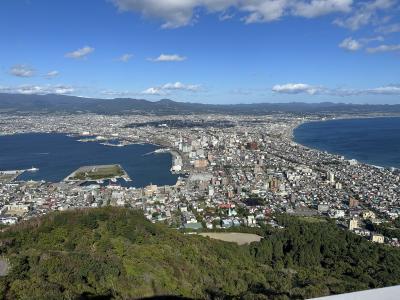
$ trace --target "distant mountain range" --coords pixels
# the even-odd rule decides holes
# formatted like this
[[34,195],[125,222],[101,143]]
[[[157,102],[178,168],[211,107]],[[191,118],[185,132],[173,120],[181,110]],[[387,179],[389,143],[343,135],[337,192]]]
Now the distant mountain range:
[[168,99],[164,99],[154,102],[141,99],[122,98],[110,99],[97,99],[72,96],[48,94],[49,95],[36,95],[10,94],[0,93],[0,113],[88,113],[111,114],[134,114],[132,113],[161,115],[174,114],[195,114],[210,113],[233,114],[237,115],[246,114],[267,114],[283,112],[284,113],[294,113],[298,114],[309,113],[321,114],[328,113],[352,113],[356,114],[367,113],[375,113],[396,114],[400,114],[400,104],[392,105],[371,105],[349,104],[325,102],[323,103],[304,103],[300,102],[286,103],[265,103],[222,105],[204,104],[184,102],[176,102]]

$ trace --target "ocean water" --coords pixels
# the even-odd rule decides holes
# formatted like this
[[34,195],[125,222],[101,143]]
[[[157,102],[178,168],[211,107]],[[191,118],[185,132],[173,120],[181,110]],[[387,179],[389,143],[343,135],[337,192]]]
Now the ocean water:
[[400,117],[382,117],[378,118],[358,119],[333,120],[307,123],[303,124],[294,130],[294,140],[298,143],[308,147],[341,155],[348,159],[357,159],[358,161],[378,166],[400,168]]
[[76,141],[80,138],[69,137],[62,134],[42,134],[32,133],[30,134],[21,134],[5,136],[0,136],[0,170],[5,170],[28,169],[33,166],[40,169],[36,172],[27,172],[20,176],[20,180],[43,180],[51,182],[58,182],[62,180],[79,167],[88,165],[119,164],[123,167],[133,181],[122,185],[138,187],[143,187],[151,183],[159,185],[171,185],[175,184],[177,180],[177,176],[171,173],[172,157],[170,153],[164,153],[144,155],[160,148],[150,144],[135,144],[122,147],[115,147],[102,145],[98,142],[82,142]]

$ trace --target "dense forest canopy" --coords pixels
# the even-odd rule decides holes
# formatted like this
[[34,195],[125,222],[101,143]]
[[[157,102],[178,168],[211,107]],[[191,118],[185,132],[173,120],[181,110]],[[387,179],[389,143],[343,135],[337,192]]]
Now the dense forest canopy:
[[300,299],[400,284],[400,250],[371,243],[347,231],[342,230],[332,221],[325,219],[303,219],[280,215],[275,218],[284,228],[263,227],[256,232],[264,235],[262,242],[243,246],[193,235],[186,235],[160,224],[152,224],[144,218],[141,212],[123,208],[110,208],[105,208],[53,213],[6,229],[0,234],[0,246],[1,256],[8,261],[11,267],[7,276],[0,277],[0,297],[6,299],[93,299],[97,297],[123,299],[131,299],[163,295],[169,295],[196,298]]

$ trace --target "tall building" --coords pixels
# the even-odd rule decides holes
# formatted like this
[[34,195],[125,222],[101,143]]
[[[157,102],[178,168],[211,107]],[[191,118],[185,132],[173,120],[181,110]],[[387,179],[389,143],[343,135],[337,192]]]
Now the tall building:
[[327,173],[327,178],[328,182],[333,184],[334,182],[335,184],[335,177],[334,173],[330,172]]
[[354,230],[354,229],[359,227],[359,223],[358,219],[353,218],[353,220],[352,218],[349,222],[349,230]]

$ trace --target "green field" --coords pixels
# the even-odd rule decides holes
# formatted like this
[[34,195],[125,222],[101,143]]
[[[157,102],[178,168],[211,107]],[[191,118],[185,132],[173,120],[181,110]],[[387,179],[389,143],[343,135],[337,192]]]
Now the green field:
[[113,178],[120,177],[126,174],[120,165],[106,165],[104,166],[95,166],[83,167],[74,172],[69,178],[69,180],[97,180]]

